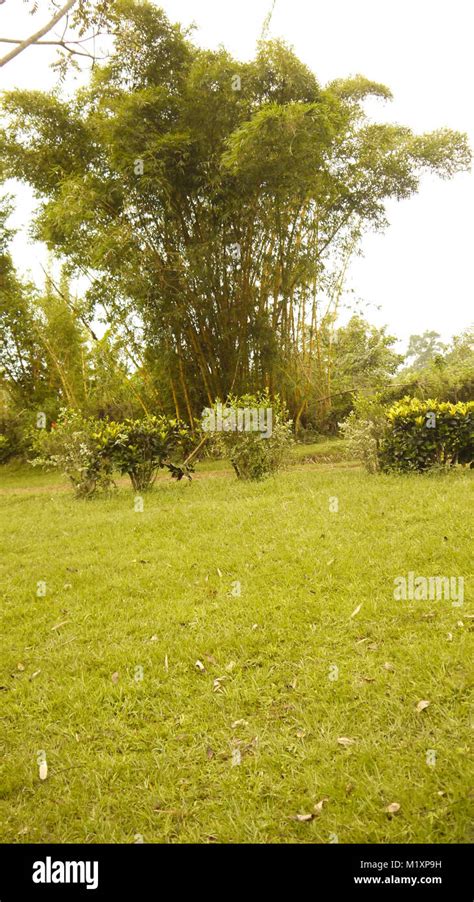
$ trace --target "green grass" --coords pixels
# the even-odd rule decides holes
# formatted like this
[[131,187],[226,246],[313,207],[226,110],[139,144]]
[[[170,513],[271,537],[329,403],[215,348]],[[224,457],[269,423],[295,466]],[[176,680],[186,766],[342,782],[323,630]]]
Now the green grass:
[[[308,466],[258,484],[240,484],[229,474],[203,476],[190,484],[160,482],[146,499],[143,513],[134,512],[132,493],[124,487],[114,496],[81,503],[37,476],[6,473],[0,485],[32,490],[0,494],[2,644],[1,683],[3,765],[0,798],[0,840],[26,842],[132,842],[138,833],[148,842],[329,842],[334,833],[340,842],[469,842],[469,797],[468,660],[470,580],[468,503],[472,474],[457,472],[445,477],[370,477],[361,470]],[[412,570],[421,575],[464,575],[465,607],[455,609],[449,601],[402,602],[393,600],[393,579]],[[322,812],[308,823],[294,820],[326,797]],[[38,780],[38,750],[47,752],[48,780]],[[47,596],[36,597],[37,581],[47,582]],[[427,749],[436,750],[436,766],[426,765]],[[402,805],[392,818],[384,810],[393,801]],[[329,512],[329,497],[338,496],[339,512]],[[241,597],[231,596],[233,582],[241,582]],[[233,750],[240,749],[241,765],[232,766]],[[415,711],[422,698],[431,701],[426,711]],[[355,740],[347,749],[337,742],[341,736]],[[339,679],[328,679],[332,665],[339,667]]]

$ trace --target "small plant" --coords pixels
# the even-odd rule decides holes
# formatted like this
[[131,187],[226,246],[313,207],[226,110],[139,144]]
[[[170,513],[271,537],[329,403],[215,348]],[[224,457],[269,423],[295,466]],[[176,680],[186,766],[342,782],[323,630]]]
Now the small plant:
[[[278,471],[286,462],[290,448],[293,442],[292,423],[288,418],[288,412],[278,396],[271,398],[266,391],[256,394],[247,394],[240,397],[230,396],[225,404],[218,402],[208,412],[213,414],[214,429],[208,427],[212,435],[211,444],[216,451],[228,455],[238,479],[258,480]],[[219,429],[219,416],[222,425]]]
[[69,479],[72,484],[77,497],[89,498],[98,490],[106,491],[116,486],[112,477],[113,464],[109,456],[105,453],[101,430],[96,421],[84,418],[78,411],[62,408],[56,423],[52,424],[50,432],[45,429],[32,431],[32,446],[37,455],[31,462],[33,466],[41,466],[60,469]]
[[362,461],[368,472],[373,473],[380,471],[380,453],[387,429],[386,410],[378,398],[370,399],[360,395],[355,401],[354,408],[344,422],[338,424],[347,442],[348,452],[351,457]]
[[167,466],[173,478],[180,479],[184,476],[189,477],[189,468],[172,463],[169,459],[171,455],[182,455],[189,442],[188,428],[175,419],[170,419],[164,416],[149,416],[139,420],[127,420],[122,423],[107,423],[97,436],[102,444],[102,453],[111,459],[115,468],[123,474],[128,474],[132,483],[133,489],[137,492],[147,491],[152,487],[159,469]]

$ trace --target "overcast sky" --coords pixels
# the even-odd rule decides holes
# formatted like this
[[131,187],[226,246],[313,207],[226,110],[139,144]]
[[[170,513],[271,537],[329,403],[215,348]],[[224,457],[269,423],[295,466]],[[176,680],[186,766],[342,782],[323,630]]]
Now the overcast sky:
[[[269,36],[285,38],[323,84],[334,78],[359,73],[390,86],[395,98],[392,103],[371,102],[367,108],[374,117],[405,124],[417,131],[429,131],[443,126],[467,132],[474,147],[474,105],[473,0],[384,0],[276,0]],[[378,326],[384,324],[405,343],[409,335],[433,328],[447,339],[473,322],[473,291],[472,286],[474,179],[472,171],[447,181],[424,177],[418,196],[388,206],[390,226],[384,234],[370,235],[364,241],[364,256],[353,261],[348,284],[357,297],[368,303],[367,317]],[[272,0],[156,0],[172,20],[196,25],[195,42],[211,49],[221,44],[242,61],[251,58]],[[48,89],[56,81],[48,66],[55,54],[48,48],[31,48],[0,70],[0,88],[22,87]],[[14,244],[15,261],[19,269],[40,278],[39,260],[45,261],[44,249],[27,241],[26,232],[33,205],[28,189],[18,190],[15,224],[23,229]],[[41,9],[35,17],[28,16],[23,0],[6,0],[0,7],[0,35],[18,38],[42,25]]]

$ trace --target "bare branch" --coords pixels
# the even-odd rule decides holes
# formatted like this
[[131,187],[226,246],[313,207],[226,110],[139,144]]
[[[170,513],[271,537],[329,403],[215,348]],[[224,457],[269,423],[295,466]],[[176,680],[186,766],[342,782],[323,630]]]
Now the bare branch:
[[[35,33],[20,43],[4,57],[0,59],[0,68],[13,59],[30,46],[39,42],[41,38],[49,32],[69,11],[75,4],[78,0],[68,0],[52,18],[49,22]],[[10,43],[10,41],[5,42]]]

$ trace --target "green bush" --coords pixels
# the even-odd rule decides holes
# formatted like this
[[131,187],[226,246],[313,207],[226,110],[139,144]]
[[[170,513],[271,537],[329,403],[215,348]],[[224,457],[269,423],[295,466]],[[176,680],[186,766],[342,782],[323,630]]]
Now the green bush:
[[166,467],[170,470],[172,477],[180,479],[184,476],[189,477],[189,468],[179,466],[169,460],[171,455],[178,455],[182,457],[190,442],[188,429],[176,419],[170,419],[164,416],[150,416],[137,420],[126,419],[123,423],[106,423],[97,433],[97,437],[102,446],[102,453],[113,462],[113,466],[123,474],[128,473],[135,491],[140,492],[150,489],[155,481],[158,469]]
[[[247,394],[240,397],[230,396],[224,405],[217,401],[212,408],[208,408],[206,412],[208,431],[212,434],[211,443],[214,448],[229,457],[238,479],[258,480],[278,471],[286,461],[293,441],[292,424],[288,417],[287,411],[278,396],[271,398],[268,391],[255,394]],[[210,425],[210,419],[213,415],[216,432]],[[218,421],[219,417],[223,420],[220,429]],[[202,427],[206,432],[206,423]]]
[[61,409],[57,422],[51,425],[51,430],[32,430],[32,447],[37,456],[30,462],[35,466],[42,466],[59,469],[70,479],[77,497],[90,497],[98,490],[109,490],[115,486],[112,476],[113,465],[110,457],[104,451],[104,444],[102,440],[102,431],[97,421],[84,418],[77,410]]
[[380,451],[380,462],[383,470],[427,470],[434,467],[449,467],[459,463],[471,463],[474,459],[474,401],[453,403],[405,397],[390,407],[386,413],[387,427]]
[[386,411],[378,397],[370,398],[359,396],[354,400],[354,408],[344,422],[339,424],[342,433],[347,442],[347,448],[349,456],[363,462],[368,472],[374,473],[380,470],[380,457],[381,447],[385,437],[388,426]]
[[4,413],[0,417],[0,464],[5,463],[11,458],[23,456],[27,450],[28,444],[25,434],[25,415],[23,411],[15,413],[9,411]]
[[448,468],[460,463],[465,464],[474,462],[474,402],[459,402],[455,404],[432,399],[427,400],[405,397],[389,407],[384,407],[378,399],[358,398],[355,409],[341,426],[351,454],[364,462],[368,472],[385,471],[424,471],[435,468]]

